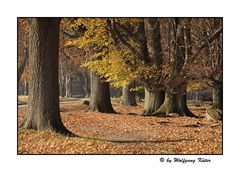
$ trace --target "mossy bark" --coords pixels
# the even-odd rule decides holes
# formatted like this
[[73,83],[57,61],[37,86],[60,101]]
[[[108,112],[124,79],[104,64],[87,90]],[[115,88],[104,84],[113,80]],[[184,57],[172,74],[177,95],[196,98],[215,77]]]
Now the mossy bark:
[[164,101],[164,91],[157,91],[159,90],[153,91],[148,91],[146,88],[145,91],[145,97],[144,108],[143,115],[152,115],[153,113],[154,112],[161,106]]
[[153,114],[153,115],[162,116],[168,116],[174,113],[174,114],[178,114],[178,116],[182,116],[197,117],[196,115],[195,115],[188,109],[187,104],[186,93],[180,93],[174,94],[167,92],[165,94],[165,98],[163,103]]

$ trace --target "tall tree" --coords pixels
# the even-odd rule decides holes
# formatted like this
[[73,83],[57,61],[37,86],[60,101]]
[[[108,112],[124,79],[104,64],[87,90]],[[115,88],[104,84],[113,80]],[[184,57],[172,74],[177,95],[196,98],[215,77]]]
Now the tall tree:
[[[209,55],[211,60],[210,62],[211,68],[214,70],[211,70],[211,73],[207,72],[207,77],[212,81],[213,93],[213,104],[214,108],[221,109],[222,111],[223,107],[223,74],[222,70],[223,66],[223,56],[222,58],[223,52],[223,48],[222,44],[223,40],[222,36],[223,37],[222,33],[213,41],[212,46],[209,46],[210,51]],[[210,24],[213,29],[213,30],[217,30],[217,29],[222,27],[222,19],[218,18],[219,19],[212,19],[210,20]]]
[[[145,49],[146,53],[141,53],[147,55],[147,59],[146,63],[158,67],[157,70],[159,71],[158,78],[161,78],[162,72],[161,74],[162,67],[161,69],[162,63],[161,47],[160,38],[160,26],[158,18],[147,18],[145,19],[144,20],[144,31],[146,39],[146,45],[143,45],[142,49]],[[151,82],[145,82],[150,84],[151,85],[147,85],[145,89],[145,99],[144,110],[143,114],[146,115],[152,114],[154,112],[160,107],[163,102],[164,98],[164,91],[163,91],[156,87],[157,86],[153,87],[152,86]],[[146,48],[143,47],[146,46]]]
[[[182,77],[181,75],[183,71],[183,68],[189,54],[187,54],[188,50],[185,51],[185,43],[189,43],[190,35],[189,36],[190,31],[189,30],[185,30],[184,24],[186,25],[185,21],[186,22],[191,22],[187,19],[173,18],[174,19],[169,19],[169,38],[168,36],[169,44],[169,67],[170,65],[169,78],[170,84],[167,84],[165,96],[165,99],[163,103],[158,110],[157,110],[152,114],[168,115],[171,113],[176,113],[180,115],[193,116],[195,116],[188,110],[186,102],[186,88],[187,84],[184,80],[182,84],[181,81],[178,81],[179,76]],[[188,37],[184,36],[184,32],[188,33]]]
[[60,133],[70,135],[74,135],[66,129],[62,122],[60,117],[59,102],[59,89],[58,76],[59,36],[59,30],[60,18],[29,18],[30,23],[29,56],[30,73],[29,82],[29,114],[24,123],[22,127],[38,130],[53,130]]

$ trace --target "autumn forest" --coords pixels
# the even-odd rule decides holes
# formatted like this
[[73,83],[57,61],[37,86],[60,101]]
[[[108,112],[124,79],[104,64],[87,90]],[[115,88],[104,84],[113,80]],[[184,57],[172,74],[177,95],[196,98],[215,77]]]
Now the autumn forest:
[[206,18],[178,17],[166,18],[87,18],[69,17],[67,18],[17,18],[17,25],[18,67],[17,71],[18,97],[18,154],[223,154],[222,145],[223,99],[223,18],[212,17]]

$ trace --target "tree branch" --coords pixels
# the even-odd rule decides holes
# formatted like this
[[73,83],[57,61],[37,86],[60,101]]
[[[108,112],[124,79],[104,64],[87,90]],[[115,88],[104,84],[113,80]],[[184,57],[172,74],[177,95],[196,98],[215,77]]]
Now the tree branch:
[[209,44],[215,40],[222,32],[222,28],[220,28],[209,38],[211,39],[207,39],[202,45],[201,44],[198,50],[198,53],[200,51],[207,46],[209,45],[207,44]]
[[132,44],[130,44],[124,39],[120,33],[117,28],[117,23],[115,22],[113,22],[113,29],[116,35],[122,43],[128,47],[131,51],[140,57],[142,57],[142,56],[135,48],[130,45]]
[[112,27],[110,19],[107,19],[107,26],[109,30],[114,43],[114,45],[118,45],[118,41],[114,31]]

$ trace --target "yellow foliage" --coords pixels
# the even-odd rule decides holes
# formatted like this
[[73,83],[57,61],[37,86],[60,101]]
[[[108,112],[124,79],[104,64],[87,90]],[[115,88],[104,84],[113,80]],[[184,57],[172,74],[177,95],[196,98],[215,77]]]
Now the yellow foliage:
[[[150,82],[159,80],[159,76],[161,76],[161,71],[158,66],[142,63],[142,65],[136,65],[136,55],[129,48],[124,45],[120,43],[116,46],[114,44],[110,33],[107,27],[107,22],[108,18],[80,18],[76,20],[68,27],[77,28],[83,25],[85,26],[86,30],[83,36],[73,40],[69,40],[65,45],[73,45],[83,49],[90,49],[89,58],[81,67],[85,67],[94,71],[100,75],[105,81],[111,82],[112,85],[116,87],[121,87],[131,82],[140,78],[142,79],[144,78]],[[113,18],[111,19],[121,24],[134,25],[139,22],[142,22],[143,19],[139,18]],[[134,44],[131,39],[129,43]]]

